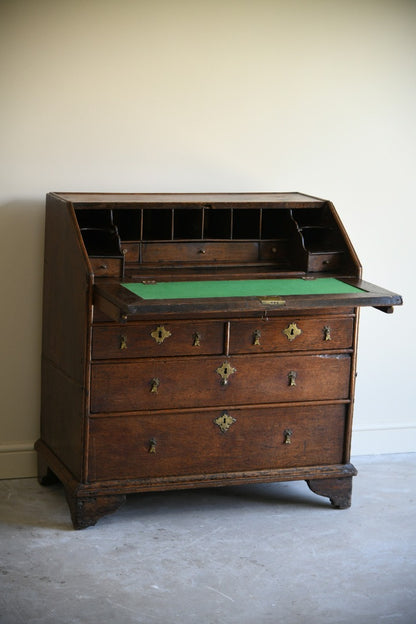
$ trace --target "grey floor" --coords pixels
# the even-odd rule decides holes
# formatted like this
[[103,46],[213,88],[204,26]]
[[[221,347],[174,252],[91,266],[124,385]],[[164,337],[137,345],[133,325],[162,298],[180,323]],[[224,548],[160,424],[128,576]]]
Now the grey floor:
[[348,510],[332,510],[327,500],[310,492],[304,482],[232,487],[205,490],[131,495],[119,511],[100,520],[95,527],[73,532],[61,485],[41,488],[35,479],[0,481],[0,624],[111,624],[184,624],[197,622],[203,624],[416,624],[416,453],[353,458],[360,475],[354,479],[352,507]]

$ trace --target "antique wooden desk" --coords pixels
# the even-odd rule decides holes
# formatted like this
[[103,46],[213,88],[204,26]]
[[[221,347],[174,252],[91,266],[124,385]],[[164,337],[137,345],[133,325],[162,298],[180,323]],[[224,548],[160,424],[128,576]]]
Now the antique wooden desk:
[[360,306],[374,306],[389,313],[402,299],[397,295],[362,281],[360,264],[332,203],[299,193],[279,194],[115,194],[49,193],[46,204],[41,438],[36,444],[39,460],[39,480],[46,485],[56,478],[63,482],[75,529],[92,525],[103,515],[116,510],[129,492],[304,479],[315,493],[328,497],[335,508],[350,506],[352,477],[357,472],[349,462],[354,391],[358,314]]

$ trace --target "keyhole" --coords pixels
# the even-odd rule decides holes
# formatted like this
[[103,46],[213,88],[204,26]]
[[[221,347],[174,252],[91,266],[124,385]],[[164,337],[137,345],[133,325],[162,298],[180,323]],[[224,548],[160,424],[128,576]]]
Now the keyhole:
[[292,327],[290,331],[290,335],[293,336],[294,334],[294,328]]
[[228,375],[228,368],[226,367],[224,367],[224,375]]
[[159,330],[158,335],[159,338],[162,338],[162,334],[161,330]]

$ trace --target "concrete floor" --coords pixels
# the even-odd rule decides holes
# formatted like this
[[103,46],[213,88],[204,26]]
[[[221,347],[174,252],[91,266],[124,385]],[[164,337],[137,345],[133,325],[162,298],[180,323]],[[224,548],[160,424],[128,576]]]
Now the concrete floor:
[[416,454],[355,457],[359,475],[354,480],[352,507],[348,510],[331,510],[328,500],[311,493],[304,482],[232,487],[205,490],[131,495],[119,511],[100,520],[95,527],[73,532],[62,486],[40,487],[35,479],[0,481],[0,624],[176,624],[416,624]]

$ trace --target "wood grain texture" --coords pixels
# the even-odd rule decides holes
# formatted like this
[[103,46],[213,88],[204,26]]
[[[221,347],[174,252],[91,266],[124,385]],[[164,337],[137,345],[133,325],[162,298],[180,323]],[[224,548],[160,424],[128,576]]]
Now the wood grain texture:
[[[36,444],[39,460],[39,483],[62,482],[75,529],[91,527],[103,516],[117,510],[129,493],[306,479],[311,490],[329,499],[335,508],[350,506],[352,478],[357,472],[349,462],[353,412],[359,306],[370,305],[386,310],[402,302],[400,296],[361,281],[361,264],[331,202],[298,193],[216,194],[142,194],[52,193],[47,196],[45,249],[41,437]],[[322,276],[339,278],[359,288],[362,292],[285,297],[283,303],[269,304],[258,297],[230,296],[146,301],[124,288],[121,283],[151,280],[179,281],[301,278],[314,279]],[[94,230],[93,246],[84,228]]]
[[[112,363],[92,363],[91,413],[126,411],[166,409],[170,407],[189,408],[201,406],[223,406],[239,404],[264,403],[333,399],[349,399],[350,354],[319,354],[298,356],[281,356],[278,361],[268,354],[245,356],[163,359],[151,359]],[[223,366],[231,371],[226,384],[218,371]],[[152,382],[155,378],[159,380],[158,392],[152,392]],[[295,385],[291,385],[290,378],[291,371],[296,375]]]

